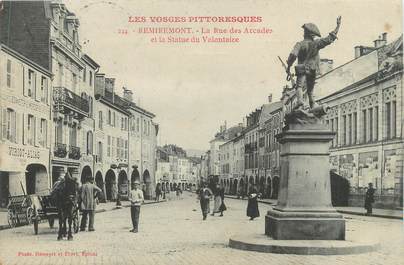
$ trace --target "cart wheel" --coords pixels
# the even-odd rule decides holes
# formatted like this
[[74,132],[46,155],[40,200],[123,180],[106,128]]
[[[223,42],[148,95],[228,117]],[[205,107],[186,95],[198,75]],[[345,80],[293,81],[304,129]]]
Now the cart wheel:
[[27,207],[26,217],[27,215],[27,220],[28,224],[32,224],[33,219],[35,219],[35,213],[33,208],[29,207],[28,209]]
[[38,233],[38,222],[39,222],[36,218],[34,221],[33,219],[34,229],[35,235],[39,234]]
[[16,226],[16,217],[11,209],[8,209],[7,218],[9,226],[13,228],[14,227]]
[[48,219],[48,220],[50,228],[53,228],[54,226],[54,220],[55,219],[52,218]]

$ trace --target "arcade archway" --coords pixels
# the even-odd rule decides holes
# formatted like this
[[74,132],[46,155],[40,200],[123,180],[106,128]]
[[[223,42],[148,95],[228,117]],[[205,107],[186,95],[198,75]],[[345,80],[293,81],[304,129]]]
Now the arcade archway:
[[95,176],[95,183],[97,186],[98,187],[102,190],[102,195],[103,195],[101,199],[100,197],[100,202],[105,202],[105,198],[104,183],[102,175],[103,174],[99,171],[98,170]]
[[105,178],[105,182],[106,194],[107,200],[116,200],[117,196],[116,177],[114,171],[111,169],[107,171]]
[[272,184],[271,178],[269,177],[267,177],[266,185],[266,189],[265,198],[271,198]]
[[128,178],[126,172],[123,170],[122,169],[119,173],[118,178],[118,192],[121,197],[122,195],[122,198],[127,199],[128,197],[129,191],[129,187]]
[[272,193],[272,197],[273,199],[277,199],[278,198],[279,186],[279,178],[278,176],[274,176],[274,177],[272,181],[272,189],[273,189]]

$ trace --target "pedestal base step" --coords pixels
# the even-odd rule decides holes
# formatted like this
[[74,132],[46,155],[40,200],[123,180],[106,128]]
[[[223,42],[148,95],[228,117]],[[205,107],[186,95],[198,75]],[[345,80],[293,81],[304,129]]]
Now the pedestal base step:
[[380,247],[379,243],[375,242],[359,242],[344,240],[275,240],[263,234],[255,234],[251,235],[238,235],[232,236],[229,240],[229,247],[242,250],[271,253],[286,254],[309,255],[342,255],[366,253],[378,250]]

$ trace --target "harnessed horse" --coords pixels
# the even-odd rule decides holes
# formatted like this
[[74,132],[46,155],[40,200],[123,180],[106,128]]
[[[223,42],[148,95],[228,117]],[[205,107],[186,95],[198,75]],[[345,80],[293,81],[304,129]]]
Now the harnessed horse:
[[78,184],[68,171],[63,180],[56,184],[51,193],[52,198],[54,198],[56,205],[58,209],[59,225],[58,235],[57,239],[61,241],[65,235],[66,237],[66,221],[68,221],[69,228],[67,234],[68,240],[73,240],[72,229],[72,222],[76,211],[77,203]]

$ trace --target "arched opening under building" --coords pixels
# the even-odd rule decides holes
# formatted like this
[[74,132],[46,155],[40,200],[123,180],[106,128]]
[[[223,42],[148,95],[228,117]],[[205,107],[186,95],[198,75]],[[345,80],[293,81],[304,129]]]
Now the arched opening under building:
[[137,168],[137,166],[135,166],[132,172],[131,177],[131,187],[133,190],[133,184],[135,180],[139,181],[140,183],[140,174]]
[[182,183],[182,190],[185,190],[185,183]]
[[265,193],[265,177],[262,176],[260,179],[259,186],[259,191],[263,196]]
[[92,172],[91,168],[87,165],[83,167],[81,175],[81,183],[84,184],[89,177],[92,177]]
[[105,197],[104,184],[102,175],[103,174],[99,171],[98,170],[95,176],[95,183],[102,191],[102,196],[103,197],[99,198],[100,202],[105,202]]
[[29,164],[26,168],[25,175],[25,179],[26,183],[25,192],[27,195],[34,194],[42,192],[45,192],[48,188],[48,177],[47,170],[45,166],[41,164]]
[[231,192],[233,195],[237,194],[237,192],[238,180],[236,179],[234,179],[233,184],[233,188]]
[[279,184],[279,176],[274,176],[273,180],[272,181],[272,189],[273,189],[272,193],[272,197],[273,199],[277,199],[278,198]]
[[169,191],[173,191],[173,187],[174,188],[172,183],[170,181],[169,186]]
[[166,188],[166,192],[169,191],[170,191],[170,189],[169,182],[166,182],[165,184]]
[[149,171],[146,169],[143,173],[143,181],[145,185],[145,191],[146,191],[144,195],[145,199],[151,199],[152,193],[153,192],[152,189],[151,177]]
[[239,183],[237,187],[238,189],[237,191],[239,194],[240,195],[244,194],[245,190],[245,183],[243,178],[241,178]]
[[265,198],[271,198],[272,185],[271,181],[272,182],[270,177],[267,177],[266,186]]
[[126,173],[125,170],[121,170],[119,173],[118,178],[118,192],[121,199],[128,199],[129,191],[129,187],[128,178]]
[[106,174],[105,179],[106,198],[108,200],[116,200],[117,193],[116,180],[115,174],[113,170],[111,169],[109,169]]

